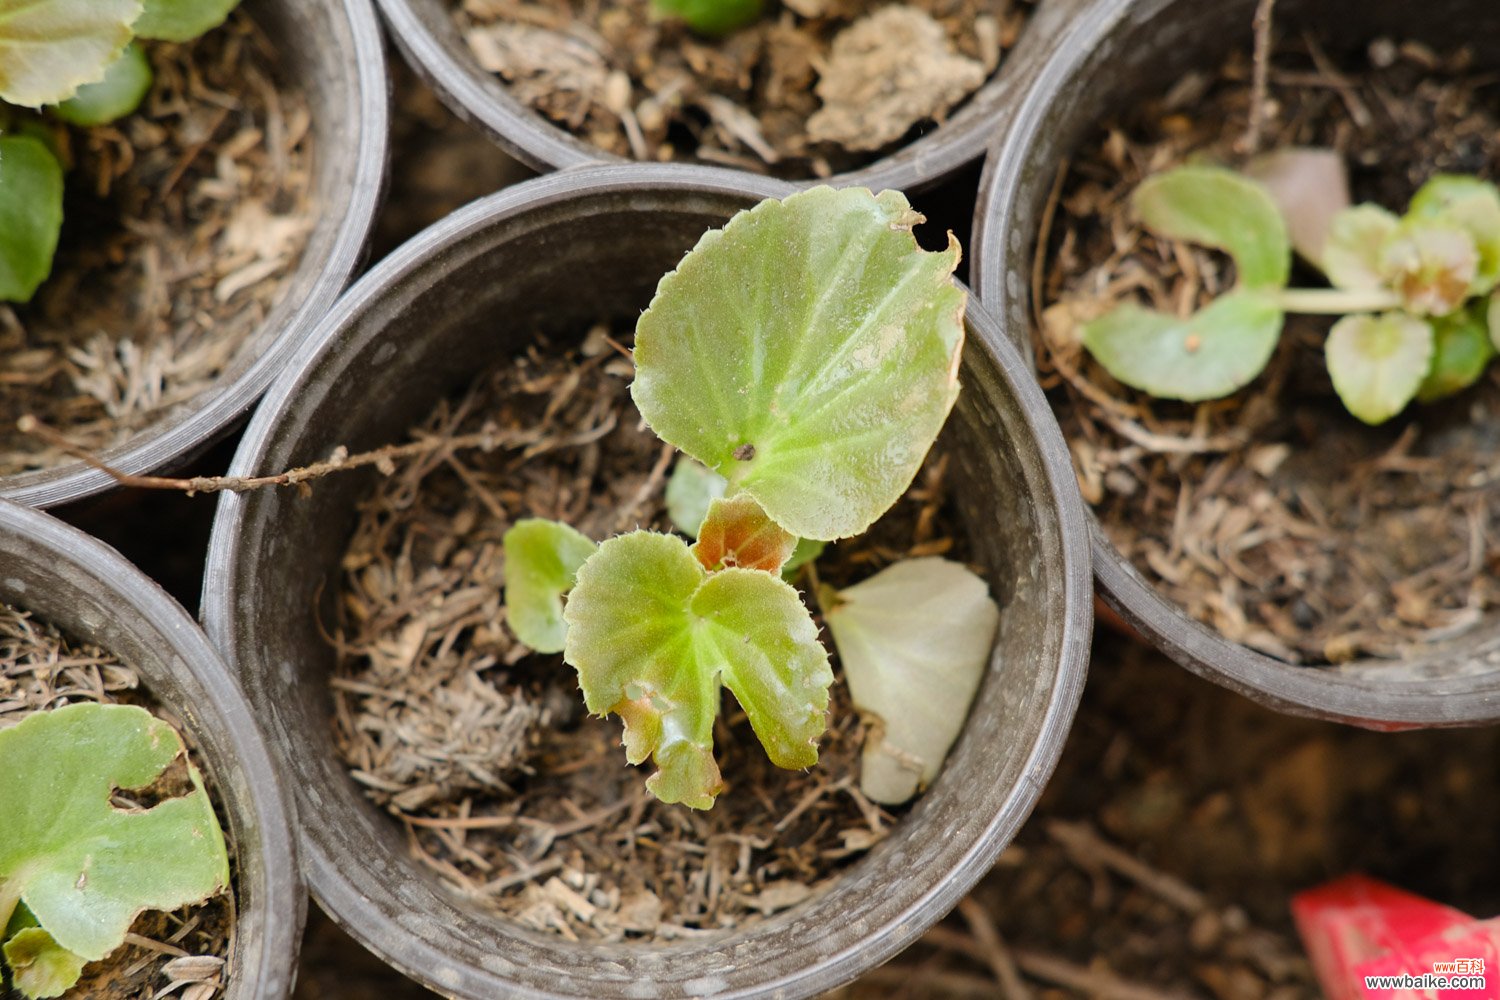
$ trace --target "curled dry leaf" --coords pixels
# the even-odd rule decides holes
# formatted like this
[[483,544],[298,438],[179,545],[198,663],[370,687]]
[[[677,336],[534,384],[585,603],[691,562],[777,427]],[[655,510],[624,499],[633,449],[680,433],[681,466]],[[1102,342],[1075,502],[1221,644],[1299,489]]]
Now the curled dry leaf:
[[1290,147],[1267,153],[1257,157],[1248,164],[1245,172],[1263,186],[1276,204],[1285,222],[1293,250],[1315,264],[1320,261],[1334,218],[1351,204],[1347,167],[1343,155],[1332,149]]
[[734,566],[774,573],[779,572],[792,556],[798,542],[798,538],[774,523],[752,496],[741,494],[732,498],[714,500],[702,525],[697,542],[691,549],[703,568],[711,572]]
[[934,556],[899,562],[825,601],[825,617],[838,649],[855,707],[869,716],[872,723],[863,754],[861,789],[871,800],[887,805],[905,802],[935,779],[947,754],[963,726],[990,657],[999,623],[999,612],[984,581],[963,566]]

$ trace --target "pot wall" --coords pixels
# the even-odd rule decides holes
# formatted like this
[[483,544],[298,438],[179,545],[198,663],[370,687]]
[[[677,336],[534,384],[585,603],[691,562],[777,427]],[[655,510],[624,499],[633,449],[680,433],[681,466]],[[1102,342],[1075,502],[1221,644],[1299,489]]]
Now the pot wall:
[[286,794],[254,716],[222,660],[184,610],[114,550],[43,513],[0,500],[0,601],[29,611],[78,639],[106,648],[136,669],[151,695],[182,722],[207,771],[233,849],[236,921],[224,1000],[281,1000],[291,995],[306,908],[306,895],[296,858],[290,796]]
[[[958,500],[1003,611],[1000,642],[969,725],[940,777],[894,834],[817,900],[731,935],[659,946],[579,945],[512,925],[453,894],[410,855],[400,825],[366,800],[332,747],[328,677],[334,661],[313,612],[327,616],[358,501],[372,482],[364,473],[322,479],[308,498],[282,491],[223,496],[215,527],[203,602],[207,629],[235,666],[259,714],[268,720],[308,820],[301,833],[314,893],[336,920],[380,956],[435,990],[456,997],[808,996],[853,978],[906,946],[953,905],[984,872],[1029,812],[1060,750],[1084,680],[1091,609],[1080,503],[1057,428],[1015,354],[976,309],[964,361],[964,391],[947,434],[959,467]],[[234,463],[235,473],[300,465],[344,443],[352,452],[398,440],[440,400],[544,330],[580,334],[601,317],[635,317],[657,284],[707,228],[784,187],[705,167],[610,167],[540,178],[478,202],[417,237],[360,280],[257,412]]]
[[[280,300],[257,329],[246,347],[210,390],[173,409],[101,456],[107,464],[126,473],[141,474],[180,466],[230,430],[247,412],[350,280],[360,262],[381,194],[387,151],[387,80],[382,41],[371,0],[245,0],[244,6],[282,56],[286,78],[305,89],[311,105],[315,153],[315,196],[320,207],[317,224]],[[43,508],[70,502],[113,488],[114,479],[79,462],[50,469],[0,478],[0,497]]]
[[[1007,340],[1031,357],[1030,279],[1041,215],[1061,164],[1075,147],[1118,111],[1162,92],[1188,70],[1213,71],[1232,48],[1250,49],[1255,0],[1095,0],[1079,15],[1037,76],[1034,88],[1008,118],[989,153],[975,216],[972,272],[981,301],[995,313]],[[1467,636],[1406,661],[1372,660],[1325,668],[1296,667],[1230,642],[1165,599],[1114,547],[1091,512],[1087,513],[1094,566],[1102,596],[1130,626],[1188,669],[1279,711],[1382,729],[1464,725],[1500,721],[1500,621],[1493,621]],[[1469,44],[1479,64],[1500,69],[1500,7],[1487,0],[1280,0],[1275,9],[1275,30],[1281,34],[1311,29],[1330,51],[1363,47],[1376,37],[1422,40],[1440,49]]]

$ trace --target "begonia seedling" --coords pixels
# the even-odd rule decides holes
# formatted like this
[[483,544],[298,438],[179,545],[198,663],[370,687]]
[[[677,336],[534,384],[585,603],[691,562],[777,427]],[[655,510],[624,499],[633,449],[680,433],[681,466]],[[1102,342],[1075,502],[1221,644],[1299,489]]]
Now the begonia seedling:
[[[905,493],[957,399],[965,294],[951,279],[960,255],[955,241],[938,253],[920,250],[911,231],[922,219],[899,193],[820,188],[758,205],[707,234],[662,282],[635,330],[633,401],[654,433],[683,452],[666,491],[669,514],[685,536],[637,529],[596,546],[568,528],[521,521],[506,537],[507,599],[513,630],[537,650],[558,649],[555,610],[561,605],[563,657],[575,669],[590,712],[621,716],[628,762],[657,764],[647,786],[660,799],[708,809],[724,785],[712,748],[723,686],[735,696],[770,759],[781,768],[804,768],[816,763],[834,675],[811,612],[783,572],[817,557],[824,543],[861,534]],[[922,697],[931,663],[880,664],[906,699]],[[954,668],[973,676],[945,707],[960,725],[985,663],[982,657]],[[861,620],[860,642],[900,642],[911,622]],[[925,627],[940,630],[972,612],[974,602],[935,606]],[[896,598],[914,606],[929,592],[931,577],[919,575],[895,582]],[[950,738],[913,780],[908,795],[933,778]],[[942,563],[970,580],[992,612],[985,584],[963,567]],[[894,714],[900,700],[869,709]]]

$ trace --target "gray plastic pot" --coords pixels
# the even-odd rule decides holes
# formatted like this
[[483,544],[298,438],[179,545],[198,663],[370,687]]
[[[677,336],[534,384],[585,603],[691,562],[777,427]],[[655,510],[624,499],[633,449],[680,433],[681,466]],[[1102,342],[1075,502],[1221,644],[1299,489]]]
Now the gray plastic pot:
[[[625,161],[576,136],[515,98],[499,78],[479,66],[452,20],[450,0],[378,0],[394,39],[408,61],[457,115],[484,132],[516,158],[539,172]],[[810,179],[799,185],[865,186],[875,190],[890,188],[911,192],[930,186],[980,158],[1003,111],[1020,98],[1032,76],[1080,4],[1080,0],[1042,0],[1017,44],[1002,60],[999,70],[944,123],[911,143],[861,169],[822,181]]]
[[[249,349],[219,376],[212,388],[174,408],[101,455],[108,465],[131,474],[146,473],[182,465],[241,420],[351,279],[359,265],[381,195],[387,151],[388,85],[382,40],[371,0],[245,0],[244,7],[274,43],[289,78],[309,95],[315,144],[314,193],[319,209],[316,225],[280,300],[252,335]],[[59,506],[112,488],[112,477],[76,461],[45,470],[0,477],[0,497],[40,507]]]
[[[740,932],[663,946],[581,945],[519,928],[458,897],[410,855],[401,826],[366,799],[333,749],[328,677],[335,656],[318,629],[338,586],[341,557],[371,480],[363,473],[322,479],[308,498],[282,491],[223,496],[212,536],[202,612],[209,634],[238,672],[257,713],[275,733],[286,774],[301,796],[303,853],[314,895],[355,938],[408,975],[443,994],[464,998],[805,997],[845,982],[893,955],[944,914],[986,870],[1028,814],[1062,747],[1083,684],[1091,625],[1089,572],[1081,505],[1058,428],[1019,358],[978,309],[971,311],[961,397],[948,431],[960,485],[956,492],[977,554],[1004,609],[999,645],[969,724],[940,777],[895,832],[821,897]],[[704,231],[765,196],[784,196],[790,188],[726,171],[692,166],[629,166],[551,174],[478,201],[414,238],[356,284],[273,388],[248,429],[232,468],[238,473],[300,465],[344,444],[354,451],[399,440],[443,398],[544,330],[575,335],[602,318],[637,316],[657,284]]]
[[234,855],[234,929],[223,1000],[283,1000],[291,995],[306,910],[306,894],[297,860],[290,801],[252,709],[239,690],[227,666],[188,614],[154,583],[111,548],[44,513],[0,499],[0,601],[30,612],[78,640],[99,645],[132,666],[155,701],[182,722],[208,776]]
[[[1096,0],[1077,18],[1006,123],[989,154],[976,210],[971,271],[981,301],[996,314],[1009,340],[1030,356],[1030,280],[1040,215],[1062,161],[1108,117],[1148,97],[1160,94],[1187,70],[1213,71],[1232,47],[1249,48],[1255,0]],[[1458,726],[1500,721],[1500,622],[1494,621],[1467,636],[1403,661],[1367,660],[1334,667],[1298,667],[1230,642],[1162,596],[1110,542],[1091,511],[1088,516],[1097,581],[1103,598],[1126,623],[1189,670],[1279,711],[1381,729]],[[1438,46],[1469,45],[1480,65],[1500,70],[1500,7],[1490,0],[1284,0],[1276,6],[1277,33],[1314,30],[1328,49],[1362,46],[1379,36],[1422,40]]]

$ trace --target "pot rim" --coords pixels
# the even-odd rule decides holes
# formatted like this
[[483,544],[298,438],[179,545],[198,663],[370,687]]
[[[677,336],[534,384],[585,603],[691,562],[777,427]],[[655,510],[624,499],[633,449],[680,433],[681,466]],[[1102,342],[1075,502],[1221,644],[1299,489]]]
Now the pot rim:
[[[193,399],[184,402],[181,419],[157,419],[100,454],[101,461],[126,474],[146,474],[186,459],[222,436],[246,414],[286,364],[297,345],[336,300],[359,266],[382,198],[389,132],[388,83],[383,40],[371,0],[312,0],[342,14],[354,43],[351,50],[342,53],[345,77],[352,83],[340,126],[322,134],[339,139],[325,144],[352,158],[351,199],[317,275],[300,307],[286,318],[276,336],[248,368],[231,381],[217,383]],[[0,498],[40,508],[58,506],[116,489],[115,478],[78,460],[60,466],[0,477]],[[279,0],[300,3],[310,0]]]
[[[1476,725],[1500,721],[1500,668],[1485,675],[1380,677],[1402,661],[1365,659],[1338,666],[1307,667],[1287,663],[1231,641],[1192,617],[1154,588],[1108,538],[1092,507],[1084,504],[1099,594],[1128,624],[1184,668],[1277,711],[1380,730]],[[1054,183],[1050,165],[1039,162],[1039,144],[1050,128],[1051,111],[1065,88],[1082,74],[1092,53],[1139,8],[1151,6],[1152,17],[1160,13],[1161,0],[1091,0],[1058,43],[1023,99],[1014,108],[988,151],[973,220],[971,272],[979,299],[995,314],[1007,339],[1022,346],[1032,367],[1030,283],[1011,277],[1029,274],[1035,239],[1022,199],[1029,185]],[[1473,658],[1473,654],[1460,649],[1423,662]],[[1025,254],[1014,269],[1009,262]]]
[[[806,996],[847,982],[905,948],[954,905],[985,873],[1031,811],[1060,754],[1083,689],[1092,632],[1091,579],[1088,548],[1081,533],[1067,528],[1082,523],[1083,509],[1061,434],[1019,355],[1003,339],[977,303],[971,302],[969,328],[987,348],[1007,386],[1018,396],[1037,445],[1037,456],[1058,508],[1062,564],[1054,567],[1062,597],[1063,619],[1059,624],[1058,669],[1041,723],[1012,796],[953,869],[949,879],[931,887],[904,912],[867,933],[858,942],[775,980],[715,996]],[[279,420],[314,363],[335,348],[342,329],[414,269],[451,242],[523,212],[583,195],[661,189],[757,197],[785,197],[795,186],[712,167],[692,165],[629,165],[587,168],[539,177],[476,201],[414,237],[366,274],[330,313],[269,392],[247,430],[233,463],[232,475],[253,469],[272,440]],[[452,969],[452,959],[413,934],[381,937],[355,919],[369,902],[354,879],[339,870],[334,859],[304,835],[303,854],[312,892],[332,918],[389,964],[437,990],[461,988],[434,981],[434,970]],[[233,612],[239,556],[235,542],[242,529],[245,508],[239,496],[221,495],[210,544],[203,600],[204,625],[214,644],[232,658],[237,633]],[[548,1000],[574,995],[533,991],[487,970],[468,968],[463,972],[463,996],[504,995]]]
[[[377,0],[393,39],[406,60],[453,113],[488,136],[513,157],[538,173],[604,165],[651,165],[606,152],[553,123],[511,95],[507,88],[469,59],[458,58],[427,30],[412,0]],[[983,85],[945,120],[923,135],[859,169],[821,178],[780,181],[798,187],[814,187],[822,184],[917,191],[934,185],[983,157],[996,119],[1017,94],[1024,94],[1035,59],[1024,54],[1045,52],[1082,0],[1042,0],[1031,14],[1020,38]],[[720,168],[750,177],[763,176],[730,168]]]
[[[246,865],[242,856],[236,872],[234,931],[262,943],[258,948],[235,948],[257,960],[252,968],[238,967],[225,992],[226,1000],[276,1000],[290,996],[306,913],[307,895],[293,829],[295,802],[281,777],[265,737],[226,662],[182,606],[112,547],[40,510],[0,499],[0,536],[21,537],[46,549],[57,561],[81,571],[103,593],[111,607],[146,622],[188,674],[200,681],[203,698],[192,709],[222,733],[244,780],[231,782],[225,774],[215,775],[214,790],[222,814],[233,801],[244,799],[242,812],[253,817],[256,836],[254,844],[238,843],[240,853],[253,850],[262,856],[260,865]],[[181,717],[189,715],[157,691],[159,677],[136,664],[131,664],[155,699]],[[188,726],[188,741],[203,742],[195,727]]]

